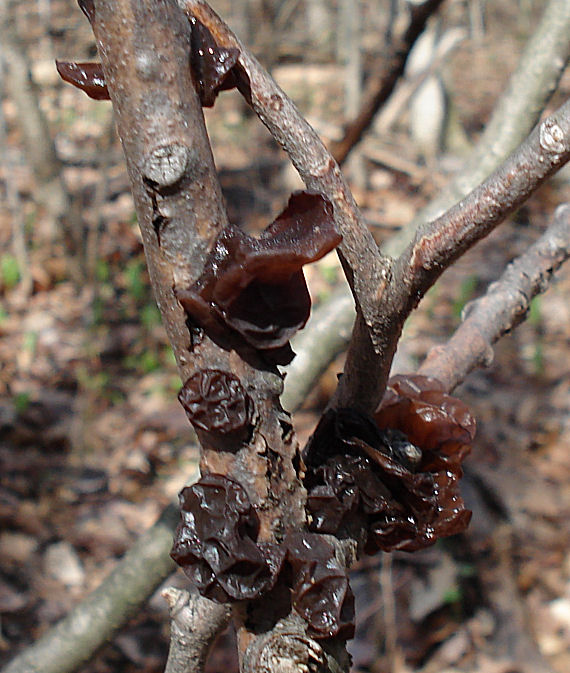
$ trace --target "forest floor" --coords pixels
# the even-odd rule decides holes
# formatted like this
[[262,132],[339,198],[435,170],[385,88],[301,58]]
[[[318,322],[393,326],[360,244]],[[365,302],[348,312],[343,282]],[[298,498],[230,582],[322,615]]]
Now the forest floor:
[[[180,386],[173,357],[152,298],[121,150],[112,128],[110,103],[93,101],[57,79],[53,58],[83,61],[94,58],[93,38],[84,17],[71,0],[52,0],[47,24],[39,3],[25,0],[17,5],[17,25],[63,167],[63,178],[80,218],[81,232],[63,232],[36,197],[36,182],[24,150],[16,105],[7,94],[1,103],[6,124],[6,162],[0,168],[0,194],[15,184],[24,220],[32,294],[22,292],[22,273],[12,249],[13,215],[8,207],[0,209],[0,665],[37,638],[101,582],[122,555],[173,499],[197,466],[198,450],[193,432],[175,396]],[[570,267],[561,270],[547,293],[534,301],[527,322],[497,345],[493,366],[474,374],[456,391],[477,416],[478,432],[466,469],[463,494],[474,516],[469,531],[421,553],[384,555],[362,559],[352,574],[357,603],[357,637],[350,643],[355,673],[567,673],[570,667]],[[413,368],[434,344],[443,343],[458,325],[463,307],[499,277],[505,265],[539,237],[558,203],[570,200],[569,172],[542,188],[518,213],[458,262],[427,296],[406,327],[398,367]],[[279,212],[296,183],[281,154],[235,92],[228,92],[206,116],[231,220],[261,229]],[[387,137],[372,130],[345,169],[356,196],[379,242],[401,229],[438,190],[461,160],[444,157],[424,163],[410,140],[404,116]],[[517,3],[504,1],[489,10],[485,32],[465,40],[447,63],[444,74],[467,140],[477,139],[539,13],[520,18]],[[343,70],[326,50],[313,53],[302,40],[284,33],[273,41],[274,75],[328,140],[339,134],[343,117]],[[164,668],[168,643],[168,610],[157,592],[137,617],[82,670],[86,673],[157,673]],[[342,368],[342,356],[331,367],[294,419],[301,443],[308,438]],[[342,277],[333,255],[306,270],[315,304],[323,300]],[[208,673],[237,672],[231,633],[226,633],[209,659]],[[371,20],[363,37],[367,64],[379,59]],[[566,73],[551,108],[570,94],[570,75]],[[466,17],[450,11],[445,18],[449,26],[466,25]],[[186,586],[181,572],[168,581]]]

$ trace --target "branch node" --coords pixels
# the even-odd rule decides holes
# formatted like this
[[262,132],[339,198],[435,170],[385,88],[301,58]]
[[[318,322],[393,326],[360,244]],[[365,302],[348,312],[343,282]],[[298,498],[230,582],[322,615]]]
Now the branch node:
[[254,641],[245,654],[243,665],[243,673],[272,673],[276,671],[283,673],[324,673],[327,669],[327,659],[323,649],[319,643],[307,636],[304,632],[296,630],[295,626],[289,625],[273,630],[263,637]]
[[175,184],[183,177],[189,162],[191,154],[191,150],[186,144],[179,142],[174,142],[160,145],[154,148],[144,157],[142,169],[142,173],[145,179],[155,184],[160,188],[169,187]]
[[540,125],[539,134],[540,145],[545,151],[556,155],[561,154],[566,151],[565,139],[565,135],[563,130],[555,119],[548,118]]

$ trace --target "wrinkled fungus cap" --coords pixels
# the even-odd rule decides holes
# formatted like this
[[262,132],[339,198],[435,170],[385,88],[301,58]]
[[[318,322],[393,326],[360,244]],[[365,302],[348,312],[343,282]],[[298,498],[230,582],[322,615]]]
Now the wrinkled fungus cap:
[[463,532],[472,514],[465,509],[459,490],[459,480],[462,475],[461,463],[467,454],[475,432],[475,421],[463,403],[444,392],[438,381],[424,377],[400,376],[390,380],[385,397],[374,419],[351,409],[329,410],[321,420],[303,457],[308,467],[305,482],[308,492],[307,508],[311,518],[310,529],[323,533],[346,534],[354,525],[364,529],[366,540],[364,547],[368,553],[398,549],[412,551],[431,545],[440,537]]
[[320,194],[308,192],[297,192],[291,196],[286,209],[258,238],[251,237],[236,226],[228,225],[219,236],[205,265],[202,275],[190,289],[176,289],[177,297],[192,321],[203,329],[209,337],[226,349],[254,349],[269,361],[278,364],[288,364],[294,356],[288,341],[306,322],[309,316],[311,303],[302,269],[302,265],[318,260],[340,243],[341,237],[334,227],[332,204]]

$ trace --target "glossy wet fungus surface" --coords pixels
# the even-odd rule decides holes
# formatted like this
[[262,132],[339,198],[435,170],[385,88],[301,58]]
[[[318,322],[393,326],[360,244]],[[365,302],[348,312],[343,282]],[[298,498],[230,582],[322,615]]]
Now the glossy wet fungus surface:
[[[200,22],[195,17],[191,17],[191,51],[190,66],[202,107],[212,107],[220,91],[232,89],[238,85],[247,96],[248,85],[247,78],[238,63],[240,51],[234,48],[226,48],[218,46],[209,30]],[[57,70],[63,80],[82,90],[90,97],[97,100],[110,100],[101,64],[89,62],[83,63],[56,61]],[[92,24],[96,13],[92,0],[79,0],[79,6]]]
[[177,529],[171,556],[182,568],[204,597],[221,602],[257,599],[273,588],[280,573],[286,572],[291,579],[291,599],[293,607],[307,621],[310,632],[315,638],[351,637],[353,633],[354,601],[345,569],[336,560],[333,547],[320,536],[309,532],[296,532],[288,534],[281,544],[258,543],[259,520],[244,489],[236,482],[222,475],[210,474],[180,493],[181,521]]
[[474,421],[465,404],[445,393],[437,381],[417,376],[391,378],[383,403],[374,418],[351,409],[330,410],[323,416],[304,455],[309,531],[289,532],[280,544],[258,542],[259,520],[242,486],[221,475],[209,474],[181,493],[182,521],[177,530],[172,555],[204,595],[218,601],[240,601],[259,597],[271,590],[283,572],[290,587],[292,607],[307,621],[309,634],[316,638],[351,638],[354,630],[354,603],[345,568],[336,560],[334,548],[321,534],[350,535],[362,541],[362,549],[368,553],[398,549],[412,551],[429,546],[440,537],[462,532],[471,518],[458,492],[462,461],[468,453],[475,429]]
[[189,419],[196,430],[205,432],[217,436],[231,436],[232,440],[246,439],[250,432],[253,412],[253,401],[241,384],[238,378],[230,373],[215,369],[204,369],[194,375],[186,381],[178,396],[181,403]]
[[305,482],[307,488],[311,530],[343,536],[363,526],[366,541],[364,547],[366,552],[399,550],[413,551],[431,545],[440,537],[459,533],[465,529],[472,514],[465,509],[459,491],[459,480],[462,474],[461,463],[467,454],[474,435],[475,423],[466,406],[443,391],[438,381],[417,376],[399,377],[391,379],[384,399],[374,419],[354,410],[342,409],[327,412],[319,424],[303,458],[307,466]]
[[234,225],[227,225],[219,236],[206,263],[202,275],[190,289],[176,289],[177,297],[193,323],[201,327],[211,339],[224,348],[242,352],[253,349],[267,361],[276,364],[288,364],[294,356],[288,340],[306,323],[310,313],[311,301],[302,269],[303,265],[318,260],[339,244],[342,238],[334,226],[332,204],[320,194],[302,191],[292,195],[286,208],[277,219],[264,230],[258,239],[250,236]]

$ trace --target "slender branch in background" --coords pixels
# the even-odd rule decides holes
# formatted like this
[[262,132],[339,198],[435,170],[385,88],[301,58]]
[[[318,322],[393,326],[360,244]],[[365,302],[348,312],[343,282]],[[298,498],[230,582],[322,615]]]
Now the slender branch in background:
[[[40,104],[37,90],[32,79],[30,68],[24,49],[18,38],[14,24],[4,7],[0,12],[0,41],[6,65],[4,85],[7,94],[16,106],[18,123],[25,149],[25,157],[31,168],[37,188],[35,192],[35,199],[46,208],[51,229],[47,232],[50,240],[61,239],[65,233],[73,243],[73,247],[78,249],[80,242],[80,218],[73,206],[73,201],[62,179],[62,164],[58,156],[49,130],[49,126]],[[68,260],[71,272],[77,277],[78,273],[73,260]]]
[[420,374],[438,378],[449,392],[463,381],[473,369],[491,364],[493,357],[493,344],[520,324],[526,318],[532,298],[547,290],[553,273],[570,257],[570,203],[558,207],[552,221],[543,235],[522,255],[510,264],[497,282],[491,284],[484,296],[468,304],[465,309],[463,322],[446,344],[432,348],[419,370]]
[[418,225],[433,220],[471,191],[504,161],[505,157],[515,149],[531,131],[556,88],[570,58],[570,3],[566,0],[550,0],[535,31],[531,35],[504,92],[495,105],[492,116],[476,146],[462,169],[441,193],[416,215],[412,222],[387,244],[386,249],[390,254],[398,254],[411,239]]
[[343,138],[336,142],[331,143],[331,152],[336,161],[341,164],[345,161],[349,153],[360,140],[380,108],[391,95],[397,82],[403,74],[408,56],[415,42],[424,29],[429,18],[437,11],[443,0],[429,0],[419,5],[410,5],[410,21],[405,32],[393,40],[389,46],[389,53],[381,52],[382,62],[379,73],[373,76],[368,83],[366,91],[363,95],[364,102],[357,116],[346,126]]
[[143,534],[99,587],[79,604],[61,621],[47,632],[37,641],[17,656],[3,669],[2,673],[29,673],[34,670],[43,673],[71,673],[80,667],[136,613],[168,575],[174,571],[175,566],[168,553],[172,544],[172,533],[179,519],[178,508],[171,504],[165,509],[157,523]]
[[215,639],[228,623],[231,617],[231,609],[228,605],[215,603],[198,595],[172,587],[163,590],[162,595],[167,601],[171,618],[171,629],[169,653],[165,673],[198,673],[203,670],[210,649]]
[[[11,216],[12,234],[12,245],[16,261],[18,266],[20,291],[24,300],[31,294],[33,287],[33,280],[30,267],[25,232],[25,221],[19,192],[15,180],[15,173],[13,163],[10,156],[6,139],[6,123],[3,108],[0,104],[0,162],[4,168],[4,177],[7,206]],[[4,91],[4,67],[2,50],[0,46],[0,100],[2,100]]]
[[323,303],[314,310],[304,330],[298,333],[292,343],[297,356],[286,369],[287,374],[284,384],[284,391],[281,397],[281,402],[284,408],[291,412],[296,411],[302,404],[332,360],[346,349],[349,343],[355,315],[354,305],[350,291],[346,283],[342,282]]

